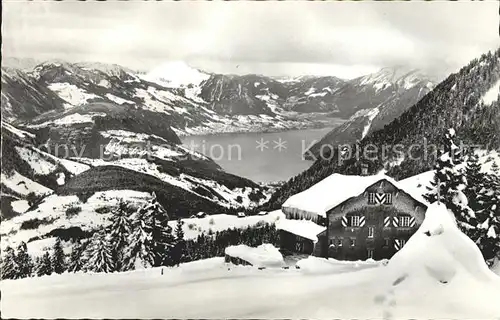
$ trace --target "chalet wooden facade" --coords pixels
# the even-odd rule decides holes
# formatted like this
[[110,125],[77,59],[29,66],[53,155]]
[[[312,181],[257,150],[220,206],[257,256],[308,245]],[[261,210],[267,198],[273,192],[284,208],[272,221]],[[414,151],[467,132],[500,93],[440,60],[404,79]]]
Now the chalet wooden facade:
[[[352,187],[350,191],[345,193],[345,199],[335,195],[331,207],[326,205],[323,212],[319,210],[316,218],[308,205],[284,206],[282,209],[288,219],[299,219],[304,218],[321,226],[326,227],[314,236],[304,236],[300,229],[296,227],[297,231],[281,228],[282,246],[285,250],[344,260],[386,259],[391,257],[404,246],[406,242],[416,231],[423,221],[427,207],[424,200],[417,195],[411,195],[406,189],[388,176],[357,177],[353,181],[361,184],[356,187]],[[339,188],[346,188],[347,176],[339,175]],[[320,201],[328,205],[328,198],[324,193]],[[334,177],[324,187],[335,186]],[[336,192],[336,188],[332,187],[331,193]]]

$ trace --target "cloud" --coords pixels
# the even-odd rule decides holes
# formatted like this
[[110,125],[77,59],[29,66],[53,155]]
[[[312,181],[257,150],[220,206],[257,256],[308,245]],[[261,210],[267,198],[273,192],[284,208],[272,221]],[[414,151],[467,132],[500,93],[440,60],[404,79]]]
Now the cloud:
[[3,19],[4,51],[7,55],[43,59],[59,58],[73,61],[82,60],[120,63],[135,68],[146,69],[170,60],[182,60],[213,72],[251,72],[275,75],[337,72],[351,77],[375,68],[396,65],[421,68],[426,72],[442,76],[460,67],[478,55],[498,46],[498,4],[493,2],[308,2],[108,2],[4,2]]

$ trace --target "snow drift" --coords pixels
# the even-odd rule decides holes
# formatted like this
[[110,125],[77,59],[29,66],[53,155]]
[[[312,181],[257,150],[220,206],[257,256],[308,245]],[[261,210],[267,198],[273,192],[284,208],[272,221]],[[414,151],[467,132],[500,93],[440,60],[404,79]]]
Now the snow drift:
[[453,214],[447,210],[444,205],[435,203],[429,207],[423,223],[415,234],[409,240],[403,250],[399,251],[389,262],[389,268],[393,270],[405,270],[408,274],[413,273],[420,278],[430,277],[443,283],[449,283],[461,277],[471,278],[481,282],[488,282],[500,284],[500,279],[488,268],[478,247],[464,234],[457,228]]

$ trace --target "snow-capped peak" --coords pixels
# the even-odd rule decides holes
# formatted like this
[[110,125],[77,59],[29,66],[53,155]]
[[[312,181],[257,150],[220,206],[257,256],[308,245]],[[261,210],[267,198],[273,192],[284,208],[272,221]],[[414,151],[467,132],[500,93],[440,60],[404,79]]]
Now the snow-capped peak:
[[378,90],[382,90],[386,88],[395,84],[408,90],[422,81],[429,81],[426,77],[421,74],[420,70],[416,69],[409,69],[404,67],[398,66],[394,67],[389,67],[383,68],[379,71],[359,78],[359,83],[362,85],[367,85],[371,84]]
[[170,87],[184,87],[188,85],[198,85],[202,82],[208,79],[210,75],[199,70],[191,67],[184,62],[180,61],[172,61],[174,62],[169,62],[151,70],[147,74],[142,76],[145,80],[152,81],[160,81]]

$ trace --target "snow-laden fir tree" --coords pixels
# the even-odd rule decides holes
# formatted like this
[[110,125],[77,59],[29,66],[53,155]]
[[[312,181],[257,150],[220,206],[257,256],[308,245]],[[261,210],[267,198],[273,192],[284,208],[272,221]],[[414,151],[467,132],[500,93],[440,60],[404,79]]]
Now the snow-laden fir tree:
[[133,223],[133,230],[128,239],[128,245],[124,251],[122,270],[131,270],[145,268],[154,266],[155,262],[155,257],[154,248],[150,228],[142,218],[141,213],[138,211],[132,215]]
[[113,254],[115,261],[117,270],[122,270],[123,258],[124,251],[128,243],[128,239],[130,235],[131,231],[131,222],[129,216],[129,210],[126,203],[120,202],[116,210],[113,211],[110,218],[110,224],[107,229],[108,229],[113,247]]
[[128,239],[128,245],[124,254],[124,266],[126,270],[150,267],[164,265],[168,265],[170,260],[170,249],[175,240],[172,234],[172,229],[168,224],[168,216],[164,209],[158,202],[154,193],[150,202],[138,209],[131,217],[133,230]]
[[463,192],[467,186],[467,181],[463,166],[464,161],[461,149],[454,143],[455,129],[449,129],[445,135],[444,139],[443,148],[436,161],[435,168],[435,175],[428,193],[423,196],[431,203],[439,201],[447,206],[454,214],[457,220],[457,224],[462,231],[468,235],[473,232],[476,224],[474,212],[468,206],[468,201],[466,196]]
[[493,162],[491,169],[492,173],[495,175],[500,176],[500,169],[496,162]]
[[174,233],[176,238],[175,243],[171,250],[171,257],[173,265],[179,265],[179,264],[190,260],[187,253],[186,242],[184,238],[184,232],[182,228],[184,222],[180,219],[178,219]]
[[[472,151],[467,157],[465,169],[465,175],[467,183],[467,186],[463,192],[466,196],[468,200],[468,207],[473,211],[475,216],[477,217],[477,212],[482,209],[482,205],[478,201],[478,194],[484,187],[485,178],[485,174],[482,170],[478,155]],[[471,224],[475,221],[471,221],[470,226],[466,233],[476,244],[481,232],[477,228],[477,219],[475,219],[476,225]]]
[[60,238],[57,237],[55,243],[54,242],[53,253],[51,258],[52,264],[52,268],[53,272],[60,274],[64,272],[66,269],[66,264],[65,257]]
[[150,217],[152,228],[152,238],[155,248],[155,266],[169,266],[173,265],[171,254],[171,250],[175,242],[175,238],[172,232],[172,228],[168,225],[169,217],[166,211],[158,201],[154,192],[153,197],[149,205],[144,208]]
[[16,260],[17,264],[19,267],[19,274],[21,278],[28,277],[32,276],[33,270],[33,262],[28,252],[26,243],[23,240],[19,245],[17,249]]
[[9,246],[7,246],[3,254],[2,260],[1,271],[1,278],[4,279],[17,279],[21,277],[20,268],[20,266],[18,265],[15,252],[13,248]]
[[476,214],[477,216],[478,226],[476,234],[477,239],[476,241],[486,261],[491,265],[495,259],[500,259],[500,178],[495,175],[487,175],[485,179],[485,185],[479,192],[477,196],[477,201],[481,207]]
[[37,276],[49,275],[53,273],[51,257],[47,251],[39,258],[35,267]]
[[478,193],[483,187],[485,176],[481,169],[481,164],[478,156],[476,153],[472,152],[467,158],[465,173],[467,182],[467,187],[464,192],[469,200],[469,206],[472,210],[476,211],[477,207],[476,208],[477,204],[474,200]]
[[88,253],[88,259],[85,266],[86,270],[94,272],[104,272],[108,273],[116,270],[115,263],[113,255],[113,248],[110,237],[106,235],[105,231],[102,230],[95,233],[92,238],[87,251]]
[[82,244],[80,240],[78,239],[73,243],[72,248],[71,255],[70,253],[68,264],[68,271],[71,272],[75,272],[79,271],[84,270],[85,262],[84,256],[85,252],[85,248]]

